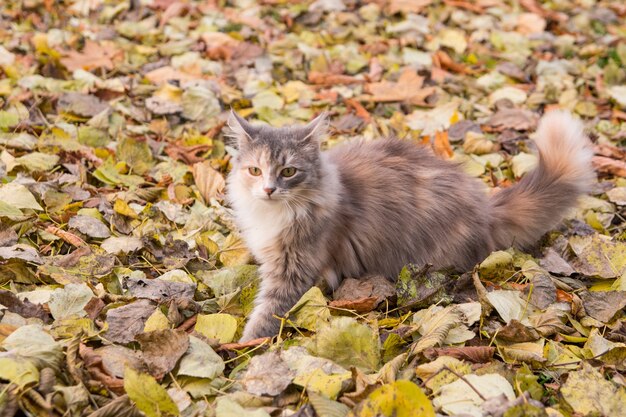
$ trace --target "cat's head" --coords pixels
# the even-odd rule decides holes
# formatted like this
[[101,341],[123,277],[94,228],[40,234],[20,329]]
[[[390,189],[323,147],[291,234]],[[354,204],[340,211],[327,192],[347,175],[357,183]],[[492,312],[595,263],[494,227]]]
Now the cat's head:
[[268,125],[252,125],[232,111],[228,123],[230,134],[235,140],[239,151],[233,163],[233,175],[241,188],[257,199],[271,201],[287,201],[305,197],[316,188],[319,181],[321,165],[319,142],[326,131],[326,115],[322,114],[306,125],[275,128]]

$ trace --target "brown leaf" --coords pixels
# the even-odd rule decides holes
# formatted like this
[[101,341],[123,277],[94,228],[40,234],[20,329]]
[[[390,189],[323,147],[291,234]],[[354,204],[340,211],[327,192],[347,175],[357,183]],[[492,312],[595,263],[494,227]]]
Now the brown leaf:
[[162,14],[159,23],[159,27],[163,28],[171,18],[181,16],[188,12],[191,8],[191,5],[185,2],[179,1],[175,1],[170,3]]
[[185,146],[178,144],[168,144],[165,149],[165,153],[171,158],[176,160],[180,160],[190,165],[196,163],[201,162],[205,160],[204,156],[197,154],[202,154],[210,149],[210,145],[203,145]]
[[508,324],[500,328],[497,332],[496,337],[501,340],[509,342],[528,342],[537,340],[540,338],[540,334],[534,329],[526,326],[517,320],[513,318]]
[[589,316],[598,320],[604,323],[609,323],[626,305],[626,291],[595,291],[591,292],[583,292],[579,294],[583,302],[584,309]]
[[129,343],[134,341],[136,335],[142,332],[146,321],[155,310],[156,305],[149,300],[141,299],[121,307],[109,310],[106,315],[106,321],[109,327],[105,335],[108,340],[119,343]]
[[400,76],[397,82],[393,82],[384,80],[380,82],[365,84],[364,91],[372,95],[365,98],[375,102],[391,102],[398,101],[416,105],[426,105],[425,100],[430,96],[435,93],[435,87],[423,87],[424,77],[419,76],[414,69],[406,68]]
[[491,361],[495,352],[495,347],[485,346],[467,346],[463,347],[453,347],[431,348],[427,349],[423,352],[425,357],[431,360],[433,360],[440,356],[451,356],[458,359],[470,361],[476,363],[486,363]]
[[147,365],[149,371],[155,378],[160,379],[174,368],[178,361],[187,350],[189,346],[189,335],[181,330],[177,330],[165,329],[140,334],[134,337],[140,343],[143,354],[143,358]]
[[384,277],[378,276],[371,276],[360,279],[348,278],[344,279],[339,287],[334,291],[333,296],[334,300],[349,301],[354,301],[366,299],[372,297],[376,297],[377,304],[388,298],[393,297],[396,293],[395,288],[391,282]]
[[72,93],[66,93],[60,96],[57,102],[57,110],[73,114],[84,117],[92,117],[109,108],[109,104],[94,95],[71,92]]
[[370,297],[366,297],[354,300],[334,300],[329,303],[330,306],[333,307],[345,309],[354,310],[358,313],[366,313],[371,311],[375,309],[379,302],[377,296],[372,296]]
[[527,295],[530,295],[530,302],[537,307],[543,310],[556,301],[556,287],[547,273],[536,273],[530,280],[530,285],[525,288],[523,292]]
[[592,160],[593,165],[596,171],[602,174],[607,174],[614,175],[622,177],[626,177],[626,161],[609,158],[601,156],[595,156]]
[[535,113],[525,109],[507,108],[501,109],[488,120],[486,124],[491,127],[496,131],[501,131],[507,129],[514,129],[520,131],[529,130],[533,130],[536,128],[539,118]]
[[98,316],[105,306],[105,304],[100,298],[94,297],[85,305],[84,309],[87,314],[87,317],[91,318],[92,320],[98,317]]
[[195,183],[199,190],[206,204],[210,204],[211,198],[216,198],[223,199],[223,192],[225,185],[225,180],[221,173],[213,168],[212,169],[210,161],[206,160],[194,164],[192,170]]
[[0,290],[0,305],[4,306],[9,311],[19,315],[24,318],[40,318],[44,323],[48,323],[50,320],[50,316],[46,310],[40,305],[31,303],[26,299],[23,301],[10,291],[4,290]]
[[45,231],[54,235],[60,238],[66,242],[76,247],[86,247],[87,243],[74,234],[66,231],[62,230],[55,226],[50,225],[45,228]]
[[102,68],[109,70],[114,69],[115,65],[114,61],[117,61],[123,53],[122,51],[111,42],[107,41],[102,41],[97,43],[91,40],[87,40],[82,52],[70,51],[66,54],[66,57],[60,59],[61,63],[70,71],[81,69],[88,71],[95,69]]
[[296,375],[281,358],[277,351],[271,351],[252,358],[245,374],[241,381],[246,391],[255,395],[269,395],[276,396],[286,389]]
[[443,69],[462,74],[470,74],[474,72],[471,69],[462,64],[455,62],[444,50],[438,50],[433,56],[433,65]]
[[81,343],[79,346],[79,355],[83,360],[85,369],[93,380],[89,385],[93,385],[99,383],[103,385],[111,391],[119,395],[124,394],[123,379],[113,376],[105,371],[103,364],[103,357],[92,348]]

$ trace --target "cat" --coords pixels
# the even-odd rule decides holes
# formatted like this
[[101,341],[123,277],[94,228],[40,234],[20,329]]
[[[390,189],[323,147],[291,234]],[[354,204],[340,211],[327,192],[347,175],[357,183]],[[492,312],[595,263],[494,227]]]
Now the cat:
[[405,264],[431,264],[436,268],[452,266],[462,270],[470,269],[494,250],[531,245],[560,222],[565,213],[576,204],[577,197],[590,189],[595,177],[591,162],[593,153],[580,121],[564,111],[548,112],[539,123],[535,140],[539,153],[538,166],[514,185],[489,196],[482,182],[465,174],[458,165],[437,158],[428,148],[400,139],[381,139],[368,142],[356,140],[321,151],[320,142],[326,133],[327,121],[323,114],[304,126],[274,127],[252,124],[231,111],[228,123],[238,151],[227,179],[227,197],[245,242],[260,265],[261,282],[254,308],[244,329],[241,341],[275,335],[279,329],[279,319],[321,278],[334,290],[343,278],[379,274],[394,280]]

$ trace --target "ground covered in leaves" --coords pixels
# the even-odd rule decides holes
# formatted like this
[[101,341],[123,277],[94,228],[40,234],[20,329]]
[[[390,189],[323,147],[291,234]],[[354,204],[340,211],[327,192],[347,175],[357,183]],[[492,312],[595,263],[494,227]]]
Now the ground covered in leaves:
[[[0,12],[0,416],[283,416],[318,417],[369,416],[626,416],[626,219],[626,8],[622,1],[556,0],[550,2],[489,0],[232,0],[143,0],[132,5],[117,0],[4,0]],[[455,160],[493,189],[510,186],[536,164],[531,138],[540,114],[554,108],[570,109],[585,121],[594,142],[599,183],[564,223],[527,254],[510,250],[494,253],[472,271],[457,274],[409,264],[394,284],[379,277],[347,281],[333,296],[314,287],[284,319],[280,338],[237,345],[257,284],[257,269],[232,224],[232,213],[223,200],[224,179],[233,150],[224,140],[223,126],[230,107],[245,116],[275,125],[306,121],[324,109],[332,115],[327,147],[357,135],[371,141],[388,134],[432,148],[440,157]]]

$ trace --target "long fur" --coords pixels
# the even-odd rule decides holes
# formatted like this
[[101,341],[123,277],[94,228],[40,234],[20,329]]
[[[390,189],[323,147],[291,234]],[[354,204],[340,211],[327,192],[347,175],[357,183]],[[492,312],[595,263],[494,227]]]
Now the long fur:
[[[325,120],[319,119],[304,127],[272,128],[265,126],[254,126],[232,115],[229,123],[235,137],[239,137],[240,150],[228,179],[228,194],[244,238],[260,265],[262,282],[255,308],[245,328],[242,340],[274,335],[280,324],[274,316],[283,316],[303,294],[322,277],[334,288],[345,278],[379,273],[393,280],[405,264],[411,263],[468,269],[495,249],[531,244],[560,221],[565,212],[576,204],[577,197],[586,191],[594,178],[588,141],[583,132],[582,124],[567,113],[553,112],[543,118],[537,132],[536,143],[539,150],[539,166],[517,184],[488,198],[484,185],[462,172],[457,166],[437,158],[428,150],[406,141],[387,139],[370,142],[353,141],[324,152],[319,152],[320,126]],[[292,180],[279,177],[280,169],[286,165],[298,166],[299,172]],[[268,181],[277,187],[275,199],[265,197],[261,191]],[[254,177],[248,174],[247,166],[261,166],[263,176]]]

